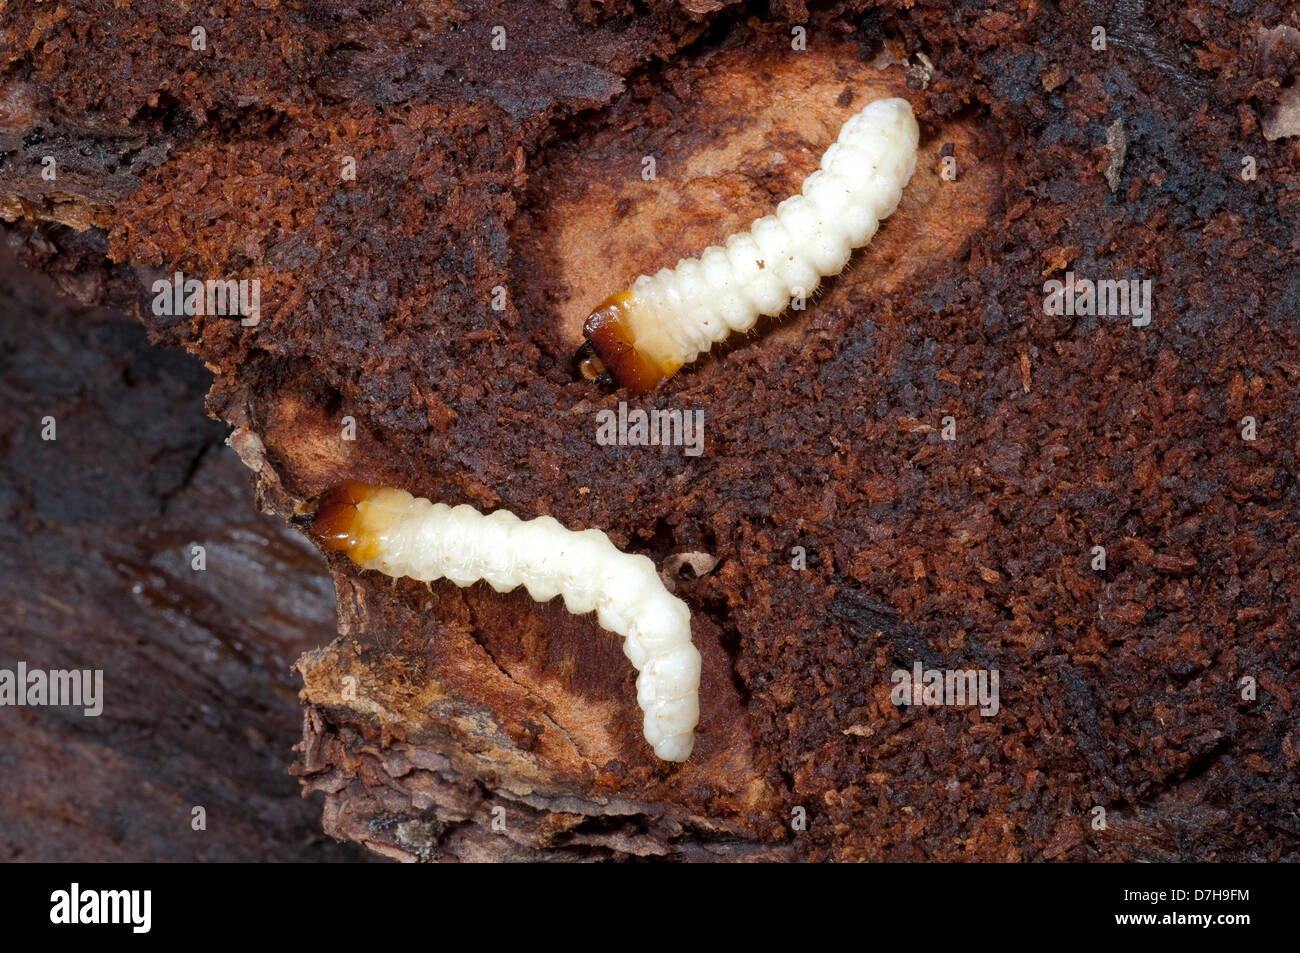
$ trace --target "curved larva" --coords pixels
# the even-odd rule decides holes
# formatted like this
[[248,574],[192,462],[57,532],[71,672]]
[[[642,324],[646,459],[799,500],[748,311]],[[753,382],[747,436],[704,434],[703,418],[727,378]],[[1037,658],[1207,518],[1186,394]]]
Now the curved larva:
[[919,131],[909,103],[901,98],[874,101],[845,123],[837,140],[822,157],[821,167],[804,181],[801,193],[782,201],[774,213],[757,220],[748,231],[734,234],[721,246],[711,246],[696,259],[681,259],[676,268],[637,278],[630,289],[610,296],[587,318],[583,333],[589,342],[580,353],[583,375],[596,380],[606,371],[635,394],[645,393],[732,333],[748,331],[761,315],[777,316],[795,295],[809,296],[823,277],[838,273],[846,265],[853,249],[871,241],[881,220],[893,213],[915,168]]
[[463,588],[482,579],[500,593],[523,585],[535,601],[544,602],[562,594],[568,611],[579,614],[595,611],[601,626],[624,637],[623,650],[638,672],[637,691],[645,738],[660,759],[681,762],[690,756],[699,710],[697,701],[702,659],[692,642],[688,605],[667,591],[649,557],[620,552],[601,530],[570,531],[548,515],[526,521],[503,509],[485,515],[467,505],[451,507],[396,489],[349,482],[327,492],[318,504],[311,532],[329,548],[344,551],[362,568],[427,582],[445,577]]

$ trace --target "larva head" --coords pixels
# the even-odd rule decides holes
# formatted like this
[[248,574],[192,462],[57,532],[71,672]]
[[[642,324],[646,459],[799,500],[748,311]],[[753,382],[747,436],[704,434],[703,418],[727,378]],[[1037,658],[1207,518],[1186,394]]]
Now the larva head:
[[659,363],[636,348],[629,313],[634,300],[631,293],[626,291],[608,297],[585,321],[583,333],[598,358],[598,362],[590,363],[591,354],[579,365],[584,377],[593,372],[588,379],[599,380],[601,375],[610,376],[635,395],[647,393],[660,383],[668,376]]
[[579,375],[585,379],[599,384],[603,387],[611,389],[616,386],[616,381],[607,369],[590,341],[586,341],[573,356],[574,368]]
[[379,555],[382,547],[386,510],[377,510],[372,504],[393,491],[355,481],[346,481],[329,490],[320,497],[309,532],[327,548],[345,552],[356,562],[365,563]]

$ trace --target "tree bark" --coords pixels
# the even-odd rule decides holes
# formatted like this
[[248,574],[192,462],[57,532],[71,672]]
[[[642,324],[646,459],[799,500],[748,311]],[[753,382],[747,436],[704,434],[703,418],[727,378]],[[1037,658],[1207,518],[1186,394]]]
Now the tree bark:
[[[0,216],[18,259],[76,299],[140,316],[152,341],[197,353],[215,377],[208,397],[276,530],[243,509],[210,425],[176,416],[165,373],[115,417],[113,369],[129,363],[112,333],[65,355],[91,319],[53,316],[43,377],[11,387],[11,575],[38,573],[39,586],[5,582],[21,626],[6,649],[36,659],[105,658],[149,700],[122,703],[120,735],[83,757],[106,790],[138,771],[165,788],[95,821],[97,850],[183,852],[168,827],[205,798],[234,827],[215,853],[256,852],[257,824],[276,828],[265,854],[299,840],[301,809],[246,794],[269,780],[287,739],[282,668],[297,654],[304,725],[293,769],[307,792],[325,792],[325,831],[395,859],[1296,859],[1300,739],[1291,717],[1300,591],[1294,575],[1300,336],[1296,333],[1297,145],[1276,112],[1299,67],[1288,33],[1195,4],[1165,23],[1116,6],[1111,50],[1093,50],[1087,10],[1042,16],[1035,2],[972,12],[776,2],[766,18],[734,3],[631,4],[401,3],[342,19],[290,4],[255,3],[204,23],[211,45],[193,48],[191,13],[171,5],[95,12],[10,0],[0,35]],[[722,240],[796,190],[849,115],[883,95],[906,95],[924,125],[917,174],[880,234],[805,307],[688,367],[643,406],[704,410],[708,445],[698,461],[664,447],[598,447],[594,416],[624,400],[574,378],[569,362],[586,310],[635,279]],[[664,561],[688,551],[718,559],[709,573],[677,578],[705,664],[698,750],[685,766],[658,763],[641,740],[630,666],[596,621],[513,594],[389,580],[330,555],[338,628],[325,620],[316,559],[298,533],[319,493],[347,478],[606,531],[619,547]],[[892,679],[914,666],[1002,672],[1001,714],[895,704]],[[189,279],[260,281],[260,320],[159,311],[153,285],[179,272]],[[1155,323],[1048,306],[1067,278],[1153,282]],[[68,845],[76,823],[38,821],[29,807],[12,842]],[[68,753],[77,722],[14,736],[23,751]],[[10,780],[13,804],[27,804],[73,768],[70,763]],[[57,458],[32,435],[47,403],[71,417]],[[204,597],[184,561],[191,537],[217,546]],[[80,397],[78,370],[98,354],[104,396]],[[1264,173],[1242,178],[1243,154]]]

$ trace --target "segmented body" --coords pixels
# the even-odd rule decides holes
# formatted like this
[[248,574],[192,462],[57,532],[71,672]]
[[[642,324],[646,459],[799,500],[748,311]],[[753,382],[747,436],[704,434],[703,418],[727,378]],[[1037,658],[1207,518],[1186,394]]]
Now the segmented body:
[[881,220],[893,213],[915,168],[919,131],[908,101],[896,98],[875,101],[844,123],[837,141],[824,153],[820,168],[804,181],[801,193],[781,202],[776,211],[695,258],[680,260],[676,268],[638,277],[628,290],[610,296],[588,317],[583,333],[598,354],[602,368],[635,393],[644,393],[732,333],[748,331],[761,315],[778,315],[793,297],[810,295],[823,277],[838,273],[846,266],[853,249],[871,241]]
[[391,488],[348,482],[321,497],[311,531],[328,547],[346,552],[359,566],[391,576],[430,581],[446,578],[462,587],[484,580],[500,593],[524,586],[535,601],[544,602],[562,594],[569,612],[579,614],[595,611],[601,626],[624,637],[623,650],[638,672],[637,691],[645,738],[660,759],[678,762],[688,759],[699,714],[698,699],[701,659],[691,641],[690,614],[686,603],[667,592],[650,558],[621,552],[600,530],[571,531],[549,516],[524,521],[504,509],[486,515],[467,505],[450,507]]

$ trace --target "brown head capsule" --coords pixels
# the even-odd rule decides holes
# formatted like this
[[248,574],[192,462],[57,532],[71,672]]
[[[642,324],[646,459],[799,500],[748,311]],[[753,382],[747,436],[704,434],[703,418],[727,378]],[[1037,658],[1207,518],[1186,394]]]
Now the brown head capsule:
[[[585,378],[591,370],[596,376],[587,378],[602,382],[601,377],[625,387],[635,395],[647,393],[669,376],[659,362],[636,346],[637,338],[634,330],[639,304],[631,292],[624,291],[610,296],[586,319],[583,331],[588,343],[578,352],[579,368]],[[584,356],[583,351],[589,348],[595,353]],[[595,362],[583,365],[594,356]]]
[[371,557],[362,552],[373,546],[372,534],[367,533],[358,507],[376,495],[380,489],[358,481],[348,480],[326,491],[319,499],[310,530],[311,535],[327,548],[347,553],[350,557],[359,562]]

